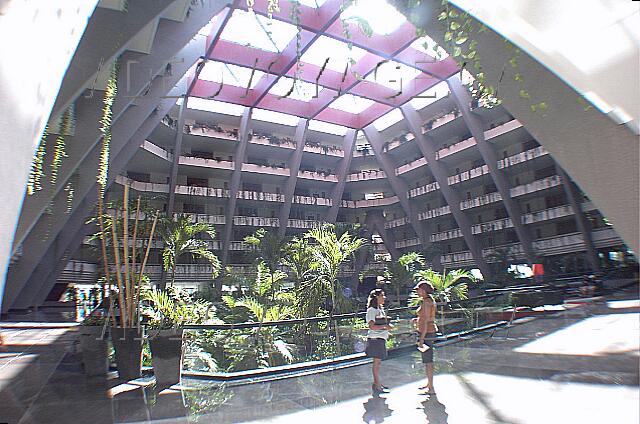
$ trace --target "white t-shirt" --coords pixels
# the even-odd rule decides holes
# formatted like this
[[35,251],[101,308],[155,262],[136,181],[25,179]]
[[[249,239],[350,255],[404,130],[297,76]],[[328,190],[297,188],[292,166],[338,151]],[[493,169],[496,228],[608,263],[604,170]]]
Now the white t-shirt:
[[[368,307],[366,314],[366,320],[367,326],[371,321],[375,321],[376,318],[386,317],[386,315],[383,308],[379,308]],[[389,336],[389,332],[386,330],[373,330],[369,329],[367,336],[369,338],[379,338],[387,340]]]

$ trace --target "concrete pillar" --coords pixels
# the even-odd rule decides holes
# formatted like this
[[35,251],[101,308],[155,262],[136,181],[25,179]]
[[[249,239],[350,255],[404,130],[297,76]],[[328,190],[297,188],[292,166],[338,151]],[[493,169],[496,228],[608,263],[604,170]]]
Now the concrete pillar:
[[337,172],[338,182],[333,188],[331,194],[331,198],[332,204],[327,213],[324,221],[335,224],[343,196],[347,175],[348,175],[355,145],[355,142],[357,131],[349,128],[344,136],[343,147],[344,156],[340,162]]
[[481,118],[472,112],[470,108],[471,101],[471,97],[468,91],[462,85],[458,75],[455,75],[447,80],[452,96],[458,107],[467,126],[475,140],[479,151],[484,161],[488,167],[492,178],[502,198],[502,201],[513,224],[514,228],[529,264],[535,263],[535,254],[533,249],[532,238],[530,232],[522,222],[522,215],[518,202],[511,198],[509,181],[503,170],[498,168],[498,158],[494,148],[490,143],[485,140],[484,133],[484,127]]
[[590,226],[586,219],[583,211],[580,191],[576,185],[559,165],[556,164],[556,172],[562,178],[563,187],[574,214],[576,225],[582,236],[585,244],[587,260],[593,272],[600,272],[600,263],[593,239]]
[[252,108],[245,108],[241,120],[240,128],[238,132],[238,143],[235,151],[234,160],[234,168],[229,187],[229,200],[225,214],[225,221],[221,260],[223,267],[227,264],[229,245],[231,240],[233,225],[233,219],[235,212],[237,201],[237,196],[241,181],[242,166],[245,160],[251,121]]
[[287,167],[290,169],[290,174],[285,185],[284,192],[284,203],[281,205],[279,213],[279,225],[278,234],[281,238],[285,235],[289,216],[293,199],[299,170],[305,143],[305,137],[309,120],[300,118],[294,138],[296,145],[296,149],[292,154]]
[[[0,132],[4,138],[0,146],[0,221],[0,273],[0,303],[3,303],[6,272],[11,254],[14,235],[24,196],[33,159],[65,73],[71,59],[98,1],[70,0],[61,4],[54,2],[25,2],[17,0],[9,0],[0,3],[0,39],[7,40],[0,45],[0,76],[0,108],[3,112],[0,116]],[[36,30],[47,28],[46,33]]]
[[432,142],[428,136],[422,134],[419,114],[415,110],[409,103],[401,107],[401,110],[410,130],[414,135],[415,139],[422,154],[427,159],[428,165],[434,177],[440,186],[440,190],[449,206],[456,221],[473,256],[475,262],[483,275],[485,280],[490,280],[491,276],[491,272],[482,254],[482,248],[476,237],[471,233],[471,223],[467,216],[460,210],[460,196],[448,183],[449,173],[444,164],[436,160],[436,150]]
[[188,96],[185,95],[179,109],[178,122],[177,122],[175,139],[169,184],[169,191],[167,209],[167,217],[172,218],[174,212],[175,200],[175,190],[177,183],[179,160],[181,155],[182,143],[184,131],[184,112],[187,107],[188,100]]

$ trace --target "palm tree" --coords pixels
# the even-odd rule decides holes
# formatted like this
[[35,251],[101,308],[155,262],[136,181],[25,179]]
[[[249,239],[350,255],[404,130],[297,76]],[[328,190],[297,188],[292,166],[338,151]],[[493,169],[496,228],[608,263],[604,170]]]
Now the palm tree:
[[424,265],[424,259],[420,253],[414,252],[408,252],[400,257],[395,261],[390,262],[386,267],[385,276],[391,283],[396,295],[396,302],[400,305],[400,290],[413,281],[413,275],[418,269],[420,267]]
[[519,275],[520,273],[510,270],[511,265],[517,261],[517,258],[511,248],[495,248],[486,258],[488,262],[495,281],[500,287],[505,287],[514,281]]
[[[338,273],[342,264],[353,256],[355,252],[363,246],[365,239],[352,236],[347,232],[342,233],[339,237],[335,230],[335,226],[331,224],[325,224],[322,226],[311,230],[304,236],[314,243],[313,252],[318,264],[319,277],[318,282],[329,293],[331,300],[333,306],[329,312],[329,321],[331,324],[336,302],[336,293],[338,286]],[[340,343],[338,331],[336,331],[336,341],[338,354],[340,354]]]
[[255,233],[244,238],[244,242],[254,247],[253,254],[258,262],[264,264],[268,270],[272,280],[273,280],[276,272],[281,263],[287,241],[286,237],[280,237],[276,232],[267,231],[263,228],[259,228]]
[[296,290],[305,282],[313,279],[317,276],[315,272],[319,265],[314,255],[312,246],[309,245],[308,239],[295,237],[285,246],[282,260],[282,264],[290,269],[294,279],[294,283]]
[[468,281],[476,281],[471,273],[464,270],[458,269],[447,272],[445,269],[441,274],[431,269],[417,271],[415,274],[416,279],[421,280],[425,280],[431,283],[434,288],[434,296],[437,301],[445,302],[449,302],[453,300],[465,300],[468,296]]
[[[208,249],[208,245],[206,241],[196,237],[201,234],[206,234],[213,239],[216,233],[213,225],[206,223],[194,223],[186,216],[182,215],[178,215],[176,221],[166,218],[161,222],[160,229],[160,234],[164,242],[163,259],[164,271],[171,271],[171,287],[174,284],[178,258],[185,254],[191,254],[193,258],[202,258],[208,261],[212,267],[212,278],[216,278],[220,271],[221,265],[219,260],[215,254]],[[164,281],[160,285],[164,290]]]

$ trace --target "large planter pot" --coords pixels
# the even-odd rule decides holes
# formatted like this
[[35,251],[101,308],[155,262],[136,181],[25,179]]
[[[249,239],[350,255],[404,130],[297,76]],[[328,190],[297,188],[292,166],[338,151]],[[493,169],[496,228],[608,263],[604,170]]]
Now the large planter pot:
[[105,336],[103,337],[103,326],[80,326],[79,337],[83,364],[85,373],[89,376],[96,376],[105,375],[108,371],[108,344]]
[[183,329],[171,329],[167,330],[150,330],[149,335],[149,340],[152,357],[152,363],[157,387],[167,387],[180,382],[180,377],[182,366],[183,351],[182,344]]
[[118,371],[120,379],[127,380],[138,379],[141,375],[141,368],[143,340],[142,333],[136,328],[111,327],[111,336],[114,347]]

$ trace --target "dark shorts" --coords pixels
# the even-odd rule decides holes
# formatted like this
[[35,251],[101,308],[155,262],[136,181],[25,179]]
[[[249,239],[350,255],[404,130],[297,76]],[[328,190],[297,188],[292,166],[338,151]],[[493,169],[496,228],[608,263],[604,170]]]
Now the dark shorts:
[[365,352],[367,357],[375,358],[380,359],[386,359],[387,357],[386,340],[379,338],[373,338],[375,339],[368,338],[366,347]]
[[421,352],[422,359],[422,363],[426,364],[431,363],[433,363],[434,352],[433,345],[434,347],[434,342],[436,338],[436,334],[434,333],[427,333],[425,337],[425,344],[431,348],[425,351],[426,352]]

